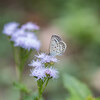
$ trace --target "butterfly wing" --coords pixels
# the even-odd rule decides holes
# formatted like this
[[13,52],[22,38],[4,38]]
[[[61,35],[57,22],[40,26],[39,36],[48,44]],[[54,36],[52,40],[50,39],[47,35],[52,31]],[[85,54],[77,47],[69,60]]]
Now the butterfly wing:
[[59,46],[59,55],[61,55],[65,52],[66,48],[66,43],[62,41],[60,41]]
[[62,42],[60,37],[56,35],[52,35],[50,43],[50,55],[57,56],[55,55],[60,55],[64,53],[66,48],[66,45],[63,41]]

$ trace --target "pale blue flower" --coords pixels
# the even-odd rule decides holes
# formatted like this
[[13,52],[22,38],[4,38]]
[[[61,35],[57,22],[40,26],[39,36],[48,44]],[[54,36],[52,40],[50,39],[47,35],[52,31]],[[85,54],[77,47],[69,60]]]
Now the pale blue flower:
[[45,54],[46,53],[42,53],[35,56],[40,59],[41,59],[41,62],[44,63],[54,62],[58,62],[57,58],[53,56]]
[[25,24],[20,27],[18,27],[19,25],[19,23],[13,22],[6,24],[4,27],[3,33],[9,36],[11,36],[10,39],[10,40],[14,42],[14,46],[16,46],[30,50],[31,49],[36,49],[38,51],[40,47],[40,42],[37,38],[37,37],[34,33],[33,31],[36,30],[40,29],[38,28],[40,27],[31,22],[29,22]]
[[43,67],[39,67],[41,68],[36,68],[31,70],[31,72],[30,76],[34,76],[37,80],[40,79],[44,80],[44,77],[46,77],[45,72],[45,68]]
[[34,56],[38,59],[35,61],[34,60],[30,63],[32,64],[29,64],[29,66],[33,66],[35,68],[31,70],[31,76],[34,76],[37,80],[40,79],[44,80],[46,77],[49,78],[54,78],[52,79],[58,78],[58,71],[54,68],[52,67],[50,62],[54,62],[54,63],[58,61],[57,58],[54,57],[46,54],[47,53],[42,53]]
[[34,31],[35,30],[39,30],[39,26],[38,26],[35,24],[31,22],[29,22],[23,25],[22,26],[21,28],[25,30]]
[[40,67],[39,68],[35,68],[31,70],[30,69],[31,73],[30,76],[34,76],[37,80],[40,79],[44,80],[45,76],[46,77],[54,79],[58,78],[58,74],[59,72],[55,69],[51,67],[50,68]]
[[14,33],[13,35],[12,33],[12,36],[13,38],[17,38],[19,36],[23,36],[27,33],[22,29],[18,28]]
[[11,22],[7,24],[5,24],[3,31],[3,33],[9,36],[11,36],[13,33],[14,35],[15,29],[16,31],[19,25],[19,23],[15,22]]
[[33,34],[29,34],[25,36],[19,36],[15,39],[14,40],[12,39],[14,42],[14,46],[18,46],[29,50],[32,49],[36,49],[38,51],[40,47],[40,41],[35,38],[32,38],[35,36],[31,37],[33,36],[29,36]]
[[10,40],[14,42],[14,46],[18,46],[29,50],[32,49],[36,49],[38,51],[40,47],[40,41],[39,41],[34,33],[34,32],[27,31],[21,28],[17,28],[12,35]]
[[37,39],[37,37],[34,32],[26,32],[26,36],[29,38],[33,38]]
[[30,66],[34,67],[35,68],[39,68],[43,66],[44,65],[40,62],[42,61],[36,60],[37,61],[33,60],[32,60],[31,64],[27,64]]
[[52,62],[56,62],[54,63],[58,62],[57,58],[56,58],[52,56],[51,55],[50,60]]
[[50,60],[50,56],[46,55],[45,57],[40,60],[44,63],[48,63],[52,60]]
[[43,59],[46,55],[46,53],[42,53],[34,56],[38,57],[37,58]]
[[58,73],[59,73],[55,68],[51,67],[49,68],[45,68],[45,74],[50,78],[54,78],[52,79],[58,78]]

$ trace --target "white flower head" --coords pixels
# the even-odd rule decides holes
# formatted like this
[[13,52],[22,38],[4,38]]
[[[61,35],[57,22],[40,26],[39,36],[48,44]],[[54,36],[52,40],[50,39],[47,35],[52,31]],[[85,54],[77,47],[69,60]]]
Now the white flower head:
[[40,47],[40,41],[36,39],[22,36],[18,37],[14,40],[14,43],[15,41],[14,46],[18,46],[29,50],[32,49],[36,49],[38,51]]
[[46,55],[46,53],[42,53],[34,56],[38,57],[36,58],[43,59]]
[[11,40],[12,41],[14,42],[14,46],[18,46],[29,50],[32,49],[36,49],[38,51],[40,47],[40,42],[37,38],[35,34],[32,32],[27,32],[21,29],[19,29],[15,32],[16,33],[12,35]]
[[44,63],[55,62],[59,61],[57,59],[57,58],[49,55],[46,55],[45,57],[40,60]]
[[10,35],[14,34],[15,30],[18,28],[19,24],[20,23],[15,22],[11,22],[7,24],[5,24],[3,31],[3,33],[9,36],[12,36]]
[[37,61],[33,60],[32,60],[31,64],[28,65],[31,66],[35,68],[39,68],[43,66],[41,62],[42,61],[36,60]]
[[45,74],[49,77],[54,79],[58,78],[58,74],[59,72],[55,69],[52,67],[48,68],[45,69]]
[[40,79],[44,80],[44,77],[46,77],[44,70],[45,72],[45,68],[41,67],[42,68],[36,68],[32,70],[31,71],[31,72],[30,76],[34,76],[37,80]]
[[13,35],[12,33],[11,41],[13,41],[17,38],[21,36],[22,36],[22,37],[26,35],[26,32],[25,31],[21,29],[17,29],[14,33]]
[[49,55],[46,54],[46,53],[42,53],[38,55],[35,56],[40,59],[41,59],[41,62],[44,63],[54,62],[58,62],[57,58],[53,56]]
[[23,25],[22,26],[21,28],[25,30],[34,31],[35,30],[39,30],[39,26],[38,26],[35,24],[31,22],[29,22]]
[[52,62],[57,62],[57,59],[55,57],[48,55],[44,53],[40,53],[42,54],[35,55],[37,59],[35,62],[34,59],[30,65],[29,63],[29,66],[33,66],[34,68],[35,69],[31,70],[31,76],[33,76],[37,79],[40,79],[45,80],[45,78],[51,78],[49,79],[53,78],[52,79],[58,78],[58,71],[54,68],[51,66],[55,64],[52,64]]
[[21,29],[19,26],[18,28],[19,24],[20,23],[12,22],[7,24],[4,26],[4,28],[3,33],[9,36],[11,36],[10,40],[14,42],[14,46],[20,47],[28,50],[32,49],[36,49],[38,51],[40,47],[40,41],[39,41],[34,33],[34,32],[31,31],[31,28],[33,30],[37,30],[40,28],[38,26],[31,22],[29,22],[26,24],[22,25]]

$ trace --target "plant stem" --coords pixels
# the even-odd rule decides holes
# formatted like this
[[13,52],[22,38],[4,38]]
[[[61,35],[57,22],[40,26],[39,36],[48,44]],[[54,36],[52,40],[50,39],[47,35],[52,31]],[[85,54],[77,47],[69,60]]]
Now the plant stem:
[[13,48],[14,60],[15,60],[16,68],[16,72],[17,80],[19,81],[20,74],[19,67],[19,50],[18,49],[20,48],[14,47]]
[[42,88],[44,83],[43,80],[39,79],[37,82],[38,88],[38,94],[39,92],[38,100],[40,100],[42,96]]
[[[15,62],[16,66],[16,73],[17,79],[19,83],[22,83],[22,76],[24,65],[29,56],[32,51],[32,50],[29,51],[19,47],[15,47],[13,46],[14,44],[12,41],[11,44],[13,52]],[[20,89],[20,99],[18,100],[22,100],[23,94],[23,93]],[[8,37],[9,39],[11,38],[9,37]]]
[[[22,71],[20,65],[21,61],[20,60],[20,54],[19,50],[21,50],[17,47],[13,47],[14,58],[16,65],[16,74],[18,82],[21,83],[22,81]],[[19,100],[22,100],[23,94],[21,90],[18,92],[20,92],[20,96]]]
[[[44,81],[40,79],[40,80],[37,81],[37,85],[38,85],[38,92],[39,92],[38,100],[40,100],[42,96],[42,94],[45,89],[48,83],[49,80],[49,78],[46,79]],[[45,83],[45,85],[43,89],[43,85]],[[46,82],[46,83],[45,83]]]
[[43,92],[47,86],[48,82],[49,82],[49,78],[48,78],[42,91],[43,94]]

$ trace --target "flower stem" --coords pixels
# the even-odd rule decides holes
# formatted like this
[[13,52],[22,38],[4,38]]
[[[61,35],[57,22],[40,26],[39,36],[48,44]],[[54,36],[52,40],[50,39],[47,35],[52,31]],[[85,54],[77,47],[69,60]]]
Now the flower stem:
[[43,94],[43,92],[47,86],[48,82],[49,82],[49,78],[48,78],[42,91]]
[[[20,64],[21,63],[20,58],[20,51],[18,50],[21,50],[17,47],[13,47],[14,58],[16,66],[16,74],[18,82],[21,83],[22,81],[22,72]],[[20,96],[19,100],[22,100],[23,94],[21,90],[18,92],[20,92]]]
[[20,48],[14,47],[13,48],[14,60],[15,60],[16,68],[16,74],[18,82],[19,80],[19,79],[21,75],[20,76],[21,73],[19,69],[19,50],[18,49]]
[[[32,51],[32,50],[29,51],[19,47],[14,47],[13,45],[15,44],[11,41],[12,50],[13,50],[14,59],[16,66],[16,71],[17,81],[20,83],[22,83],[22,76],[23,70],[25,63],[27,60],[29,56]],[[20,99],[18,100],[22,100],[23,98],[23,93],[20,89],[19,93],[20,91]],[[9,37],[8,37],[9,39],[11,38]]]
[[[38,93],[40,94],[38,95],[38,100],[40,100],[42,98],[42,94],[46,87],[47,86],[49,80],[49,78],[45,79],[44,81],[40,79],[37,81],[37,85],[38,85]],[[43,85],[45,83],[45,85],[43,89]],[[45,83],[46,82],[46,83]]]
[[42,96],[42,88],[44,83],[43,80],[39,79],[37,82],[38,88],[38,94],[39,92],[38,100],[40,100]]

